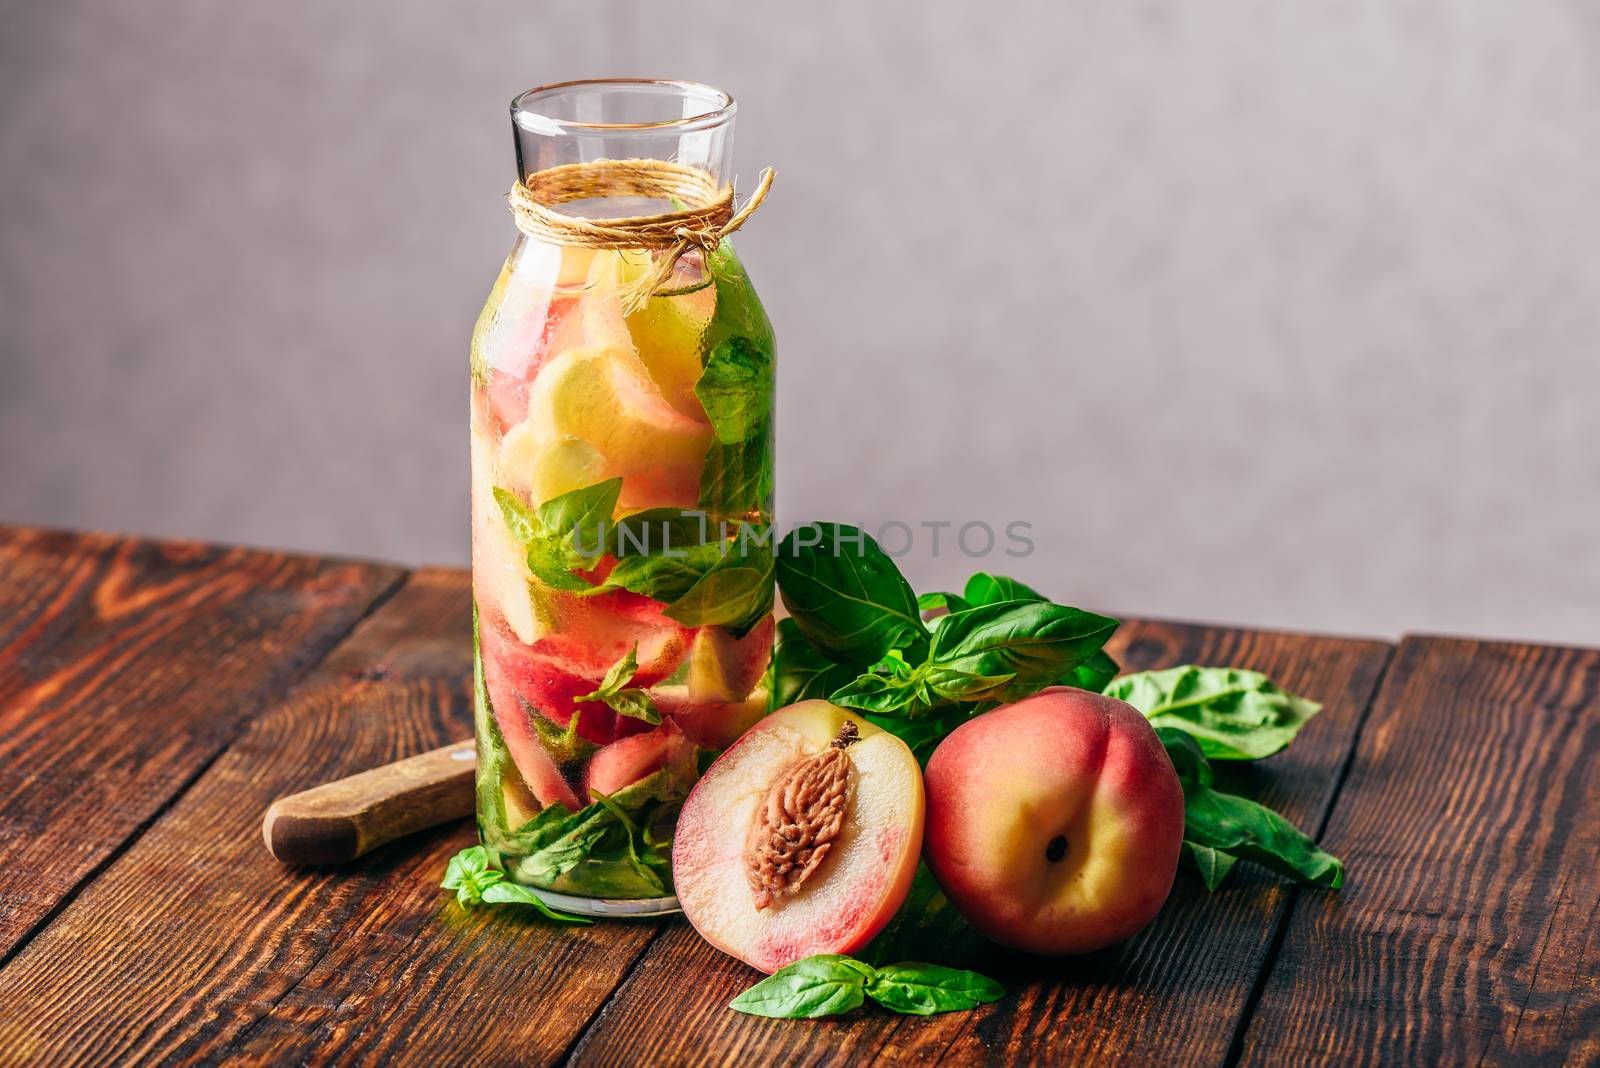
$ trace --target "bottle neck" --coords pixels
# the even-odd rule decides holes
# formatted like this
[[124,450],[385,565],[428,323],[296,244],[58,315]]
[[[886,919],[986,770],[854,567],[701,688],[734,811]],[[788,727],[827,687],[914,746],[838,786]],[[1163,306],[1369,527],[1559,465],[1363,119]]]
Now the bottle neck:
[[648,159],[672,161],[705,169],[719,184],[730,180],[735,108],[728,94],[695,83],[618,80],[572,83],[531,90],[513,101],[511,110],[520,178],[556,166],[606,159]]

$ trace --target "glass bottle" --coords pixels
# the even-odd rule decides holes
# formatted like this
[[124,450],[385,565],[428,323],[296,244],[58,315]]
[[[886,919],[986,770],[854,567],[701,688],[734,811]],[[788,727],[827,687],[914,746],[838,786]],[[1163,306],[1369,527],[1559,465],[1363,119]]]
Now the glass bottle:
[[[711,754],[724,748],[768,710],[765,677],[771,655],[772,329],[726,238],[709,254],[693,248],[678,259],[666,282],[636,309],[623,296],[663,252],[575,247],[519,233],[474,330],[471,353],[472,558],[479,835],[509,876],[576,912],[637,912],[671,906],[670,839],[677,808]],[[520,175],[604,159],[667,160],[703,169],[721,186],[729,178],[735,103],[725,92],[684,81],[606,80],[547,85],[519,95],[511,106]],[[559,205],[562,214],[597,219],[656,214],[682,206],[634,197],[596,197]]]

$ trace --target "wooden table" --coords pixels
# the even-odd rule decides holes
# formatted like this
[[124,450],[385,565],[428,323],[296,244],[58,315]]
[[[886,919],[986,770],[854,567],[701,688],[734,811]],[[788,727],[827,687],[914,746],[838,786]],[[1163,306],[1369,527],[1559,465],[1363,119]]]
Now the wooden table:
[[273,797],[470,734],[469,590],[466,574],[123,537],[0,527],[0,1063],[19,1064],[162,1062],[504,1064],[814,1064],[829,1063],[1435,1064],[1600,1063],[1600,651],[1424,637],[1385,642],[1138,620],[1119,631],[1115,652],[1135,668],[1195,661],[1252,666],[1327,705],[1291,750],[1253,771],[1243,787],[1313,830],[1350,868],[1343,892],[1298,890],[1243,864],[1215,896],[1185,874],[1157,922],[1125,946],[1081,959],[1036,960],[977,946],[959,954],[1009,987],[1003,1001],[970,1013],[911,1019],[871,1009],[819,1022],[755,1020],[724,1007],[758,976],[708,947],[681,919],[562,928],[503,910],[463,914],[437,886],[446,858],[473,840],[466,822],[389,847],[342,871],[288,871],[267,855],[258,836],[261,812]]

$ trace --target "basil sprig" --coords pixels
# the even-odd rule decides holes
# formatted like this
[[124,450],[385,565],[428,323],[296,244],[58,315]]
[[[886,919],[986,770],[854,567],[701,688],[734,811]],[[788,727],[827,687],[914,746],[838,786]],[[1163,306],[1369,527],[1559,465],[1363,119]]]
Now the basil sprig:
[[1302,883],[1337,889],[1343,885],[1344,865],[1277,812],[1246,798],[1213,789],[1214,772],[1195,738],[1181,728],[1157,727],[1157,732],[1177,772],[1185,796],[1185,856],[1197,867],[1208,890],[1215,890],[1238,860],[1248,860]]
[[505,872],[491,866],[487,849],[480,845],[460,851],[449,861],[441,887],[455,890],[458,903],[466,909],[482,904],[517,904],[530,905],[548,918],[562,922],[581,924],[593,923],[589,918],[564,913],[549,906],[527,887],[507,881]]
[[[724,626],[741,637],[770,613],[774,597],[774,565],[770,527],[758,523],[713,524],[703,511],[668,508],[650,509],[613,521],[623,481],[618,477],[572,491],[531,508],[512,492],[497,487],[493,492],[508,528],[525,548],[530,572],[555,589],[589,595],[622,588],[665,603],[664,615],[687,627]],[[596,568],[603,553],[617,560],[603,580],[591,583],[583,574]]]
[[[619,714],[654,725],[662,723],[660,712],[645,690],[627,686],[638,670],[636,645],[607,671],[597,689],[588,694],[574,698],[574,703],[601,701]],[[573,716],[574,721],[581,712],[579,709]]]
[[581,868],[582,889],[595,896],[649,897],[662,895],[670,881],[671,821],[678,805],[666,770],[656,772],[610,796],[591,791],[593,803],[574,813],[559,804],[547,807],[497,844],[521,881],[560,887],[560,880]]
[[724,626],[741,637],[769,614],[774,600],[774,565],[770,526],[742,523],[713,523],[705,512],[658,507],[616,520],[605,534],[605,547],[618,561],[598,589],[623,588],[665,603],[664,615],[687,627]]
[[557,496],[533,509],[512,492],[496,487],[493,494],[508,528],[525,549],[529,571],[552,588],[572,592],[589,592],[593,587],[579,573],[593,568],[597,561],[591,549],[587,554],[579,546],[597,546],[606,524],[614,513],[622,486],[622,478],[613,478]]
[[774,1018],[811,1019],[855,1010],[869,998],[894,1012],[919,1015],[965,1010],[999,999],[1005,992],[998,983],[977,973],[919,962],[901,962],[878,967],[841,955],[817,955],[797,961],[746,990],[729,1003],[731,1008],[748,1014]]

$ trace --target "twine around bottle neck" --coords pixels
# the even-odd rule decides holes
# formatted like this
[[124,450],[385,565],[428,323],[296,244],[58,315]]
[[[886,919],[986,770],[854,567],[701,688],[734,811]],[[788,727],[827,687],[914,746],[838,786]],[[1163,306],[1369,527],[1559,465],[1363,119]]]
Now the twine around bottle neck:
[[[541,169],[512,187],[507,197],[517,228],[527,236],[557,245],[611,250],[640,249],[663,253],[652,258],[652,268],[621,296],[624,313],[640,309],[671,274],[678,259],[693,247],[710,255],[724,237],[736,231],[763,202],[773,181],[773,170],[765,169],[754,192],[736,212],[732,184],[719,186],[706,170],[684,164],[648,159],[600,160]],[[586,219],[557,212],[555,206],[577,199],[636,196],[684,204],[679,210],[646,216]]]

